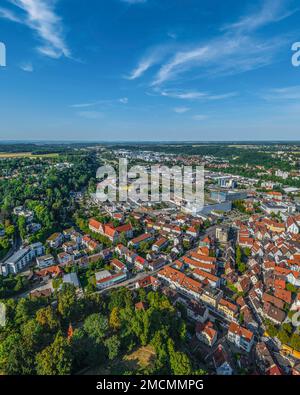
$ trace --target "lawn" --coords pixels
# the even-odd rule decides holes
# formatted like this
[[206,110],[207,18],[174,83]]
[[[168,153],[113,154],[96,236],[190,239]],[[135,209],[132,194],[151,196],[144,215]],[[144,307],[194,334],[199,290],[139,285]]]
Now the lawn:
[[13,158],[51,158],[58,157],[58,154],[56,153],[44,154],[35,155],[29,152],[17,153],[2,153],[4,152],[0,153],[0,159]]
[[133,366],[134,368],[138,367],[145,368],[149,367],[153,362],[155,358],[156,355],[155,351],[152,346],[148,345],[148,346],[140,348],[129,355],[127,355],[122,359],[124,360],[126,364]]
[[117,359],[110,364],[105,367],[98,369],[89,369],[83,373],[85,375],[121,375],[125,372],[132,371],[137,371],[141,369],[145,369],[150,367],[154,362],[156,354],[152,346],[148,345],[149,346],[141,347],[130,354],[125,355],[122,359]]

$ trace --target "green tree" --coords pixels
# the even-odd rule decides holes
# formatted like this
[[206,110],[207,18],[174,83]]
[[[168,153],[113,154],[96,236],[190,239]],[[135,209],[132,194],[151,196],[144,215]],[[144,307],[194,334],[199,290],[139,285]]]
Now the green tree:
[[236,264],[239,265],[242,263],[242,251],[240,246],[238,245],[236,248]]
[[118,336],[114,335],[105,340],[105,345],[107,349],[108,353],[108,358],[111,360],[115,359],[118,356],[121,344],[119,339]]
[[72,320],[77,311],[76,296],[76,291],[74,286],[70,284],[63,284],[62,288],[60,292],[58,292],[58,311],[62,318],[66,320]]
[[109,325],[116,331],[120,329],[121,325],[120,314],[119,309],[118,307],[114,307],[111,312],[110,314],[109,321]]
[[54,330],[58,328],[60,323],[56,313],[55,312],[51,306],[47,306],[37,311],[36,316],[36,321],[43,327],[45,327],[50,330]]
[[22,374],[20,375],[33,374],[34,372],[34,361],[31,349],[24,343],[20,334],[13,332],[0,341],[0,371],[7,375],[13,375]]
[[277,335],[277,336],[281,343],[286,344],[288,344],[290,340],[289,334],[283,329],[280,329]]
[[189,375],[192,373],[192,369],[190,360],[186,354],[182,352],[176,351],[175,350],[174,343],[172,339],[168,339],[168,349],[170,361],[170,366],[173,374],[176,375]]
[[295,350],[300,351],[300,335],[295,333],[294,333],[291,338],[291,343],[290,343],[292,348],[297,349]]
[[104,316],[100,314],[95,313],[86,318],[83,326],[85,331],[88,335],[91,338],[98,344],[102,343],[105,337],[109,328],[108,319]]
[[23,216],[19,216],[18,219],[18,227],[20,235],[23,241],[25,239],[26,235],[26,218]]
[[72,370],[72,362],[73,360],[71,351],[71,347],[67,340],[59,333],[58,333],[53,343],[37,354],[36,359],[36,367],[38,375],[67,375],[71,374]]

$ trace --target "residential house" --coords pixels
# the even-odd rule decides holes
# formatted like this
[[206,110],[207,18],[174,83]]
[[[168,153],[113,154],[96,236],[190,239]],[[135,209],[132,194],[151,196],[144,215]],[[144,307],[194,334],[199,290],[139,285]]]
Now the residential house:
[[162,250],[167,247],[168,243],[169,243],[168,239],[162,237],[158,239],[152,246],[152,250],[158,252]]
[[163,257],[159,257],[159,258],[152,261],[148,263],[148,267],[151,271],[155,271],[161,269],[167,262],[165,258]]
[[104,289],[124,281],[127,279],[127,274],[122,272],[115,274],[111,274],[109,271],[105,270],[100,272],[95,273],[96,281],[96,286],[98,290]]
[[284,311],[268,302],[265,302],[263,305],[263,315],[268,319],[275,323],[277,325],[281,325],[285,319],[286,315],[286,314]]
[[200,298],[202,301],[215,309],[217,309],[217,307],[219,303],[223,296],[223,291],[219,289],[211,287],[212,286],[206,285],[203,289]]
[[133,246],[135,248],[139,248],[140,244],[144,242],[148,243],[149,242],[153,241],[153,235],[149,233],[145,233],[131,240],[128,244],[129,246]]
[[197,339],[202,342],[211,347],[214,345],[217,340],[217,331],[214,327],[212,322],[208,321],[207,322],[202,324],[203,323],[198,322],[196,325],[196,329],[195,330]]
[[136,284],[136,288],[150,288],[154,290],[157,290],[160,284],[159,280],[156,278],[152,276],[148,276],[143,279],[137,281]]
[[148,266],[148,261],[142,257],[138,255],[135,254],[134,261],[134,266],[136,270],[140,271],[144,271]]
[[27,247],[22,248],[16,252],[1,265],[0,273],[4,276],[11,274],[17,274],[23,270],[33,259],[44,254],[45,250],[41,243],[35,243]]
[[40,268],[44,268],[49,267],[54,265],[55,261],[53,256],[49,254],[47,255],[46,255],[39,257],[36,258],[37,266]]
[[233,368],[231,367],[229,359],[227,354],[223,346],[220,344],[213,354],[213,361],[216,371],[217,375],[232,375],[233,373]]
[[64,275],[63,276],[63,283],[65,284],[69,284],[73,285],[76,289],[80,288],[80,283],[77,274],[78,273],[72,272]]
[[112,267],[117,271],[124,272],[124,274],[128,270],[125,264],[119,260],[115,258],[111,261],[111,263]]
[[201,305],[198,301],[192,300],[190,300],[186,305],[187,314],[188,318],[189,318],[195,321],[202,323],[202,324],[208,320],[209,315],[208,308],[202,304]]
[[217,306],[219,312],[224,315],[229,319],[231,320],[235,320],[237,317],[239,309],[237,305],[223,298],[219,301],[218,306],[218,308]]
[[65,265],[73,262],[74,258],[74,256],[65,252],[61,252],[63,253],[59,253],[57,257],[58,259],[58,263],[62,265]]
[[232,322],[229,327],[227,337],[230,342],[234,343],[237,347],[242,349],[247,352],[250,352],[253,344],[254,342],[254,337],[253,333],[249,330],[241,326],[236,323]]
[[209,284],[211,287],[215,288],[219,288],[220,286],[220,278],[210,273],[199,269],[195,269],[192,273],[195,278],[199,280],[205,284]]

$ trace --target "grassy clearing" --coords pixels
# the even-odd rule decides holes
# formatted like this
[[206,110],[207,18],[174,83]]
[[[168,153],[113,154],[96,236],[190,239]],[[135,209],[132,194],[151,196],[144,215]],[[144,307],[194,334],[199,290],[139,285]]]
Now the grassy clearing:
[[148,345],[148,346],[140,348],[131,354],[130,355],[126,355],[123,359],[125,361],[130,365],[134,364],[134,366],[137,366],[142,368],[146,368],[150,366],[153,362],[155,358],[156,354],[154,349],[153,348],[153,347]]
[[32,159],[39,158],[51,158],[58,157],[58,154],[56,153],[43,154],[35,155],[29,152],[26,152],[22,153],[0,153],[0,159],[19,158],[34,158]]
[[149,345],[145,347],[141,347],[130,354],[123,357],[123,359],[118,359],[113,362],[105,367],[98,369],[90,369],[84,372],[84,375],[112,375],[116,374],[121,375],[125,372],[132,371],[137,371],[141,369],[145,369],[150,367],[154,362],[156,355],[155,351],[152,346]]

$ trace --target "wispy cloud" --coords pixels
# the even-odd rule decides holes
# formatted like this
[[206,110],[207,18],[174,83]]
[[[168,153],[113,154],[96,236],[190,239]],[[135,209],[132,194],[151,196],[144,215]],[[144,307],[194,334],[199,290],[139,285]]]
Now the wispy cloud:
[[157,51],[155,50],[149,55],[141,59],[136,68],[127,76],[125,78],[129,80],[134,80],[142,76],[146,71],[159,62],[160,62],[161,58],[161,54]]
[[12,11],[8,9],[1,7],[0,8],[0,17],[11,21],[14,22],[18,23],[22,23],[22,19],[21,19]]
[[159,93],[163,96],[169,97],[177,99],[188,100],[224,100],[233,97],[237,96],[239,94],[236,92],[232,92],[220,94],[212,94],[208,92],[190,91],[184,91],[168,90],[164,90]]
[[94,120],[99,119],[104,117],[104,114],[102,112],[96,111],[81,111],[77,113],[79,116],[87,119]]
[[164,90],[159,93],[163,96],[178,99],[189,100],[193,100],[203,98],[206,96],[206,93],[202,92],[194,91],[180,91],[168,90]]
[[161,67],[153,84],[154,85],[159,85],[181,71],[183,72],[187,65],[203,59],[208,55],[210,48],[206,46],[198,48],[188,51],[182,51],[177,53],[171,60]]
[[83,103],[75,104],[70,105],[71,108],[87,108],[95,106],[100,103],[98,102],[91,102],[87,103]]
[[203,75],[219,75],[236,74],[245,72],[263,67],[272,63],[281,49],[290,39],[282,35],[280,37],[262,38],[255,32],[259,29],[271,23],[277,22],[291,15],[297,11],[296,9],[290,10],[287,9],[288,3],[282,0],[264,0],[258,11],[245,16],[236,22],[222,27],[222,34],[205,42],[181,46],[177,43],[172,49],[172,53],[160,51],[158,57],[156,51],[150,51],[147,56],[143,58],[127,79],[133,80],[139,78],[149,69],[156,64],[160,64],[160,68],[156,74],[152,83],[152,87],[158,87],[170,81],[176,80],[187,72],[198,71]]
[[101,105],[104,106],[108,106],[120,103],[123,104],[128,104],[129,100],[127,97],[121,97],[123,98],[115,99],[103,99],[95,101],[92,101],[80,103],[76,103],[69,106],[71,108],[79,108],[77,109],[84,108],[88,108],[97,106]]
[[26,62],[28,63],[22,63],[20,66],[21,70],[23,70],[25,72],[33,72],[34,70],[32,63]]
[[168,43],[170,44],[158,45],[147,50],[146,54],[142,57],[135,68],[131,72],[128,76],[124,77],[129,80],[134,80],[141,77],[143,75],[151,68],[156,65],[160,64],[166,58],[177,48],[177,43]]
[[129,100],[127,97],[123,97],[125,98],[121,98],[120,97],[119,102],[123,104],[128,104]]
[[260,40],[250,36],[238,35],[224,35],[223,37],[212,40],[204,45],[194,49],[178,52],[168,62],[161,66],[151,86],[159,86],[168,81],[177,79],[179,75],[184,73],[193,69],[201,70],[201,75],[214,74],[235,74],[259,68],[271,63],[274,59],[275,55],[287,40],[283,37]]
[[55,58],[59,58],[63,56],[67,57],[71,57],[71,53],[63,37],[63,26],[61,18],[56,14],[54,8],[55,2],[52,0],[8,0],[15,8],[14,10],[3,8],[0,9],[0,17],[7,19],[14,22],[23,24],[32,29],[37,35],[42,44],[37,48],[39,52],[49,57]]
[[295,100],[300,100],[300,85],[295,85],[297,86],[292,86],[280,88],[270,89],[267,93],[263,94],[263,98],[267,100],[284,100],[282,101],[290,100],[288,101]]
[[173,109],[174,112],[178,114],[183,114],[191,110],[189,109],[191,108],[185,107],[177,107]]
[[221,30],[237,30],[245,32],[250,32],[258,29],[263,27],[268,24],[278,22],[292,15],[299,10],[299,8],[290,10],[286,10],[287,2],[286,0],[266,0],[262,3],[262,7],[258,11],[248,15],[243,16],[239,21],[234,23],[223,26]]

